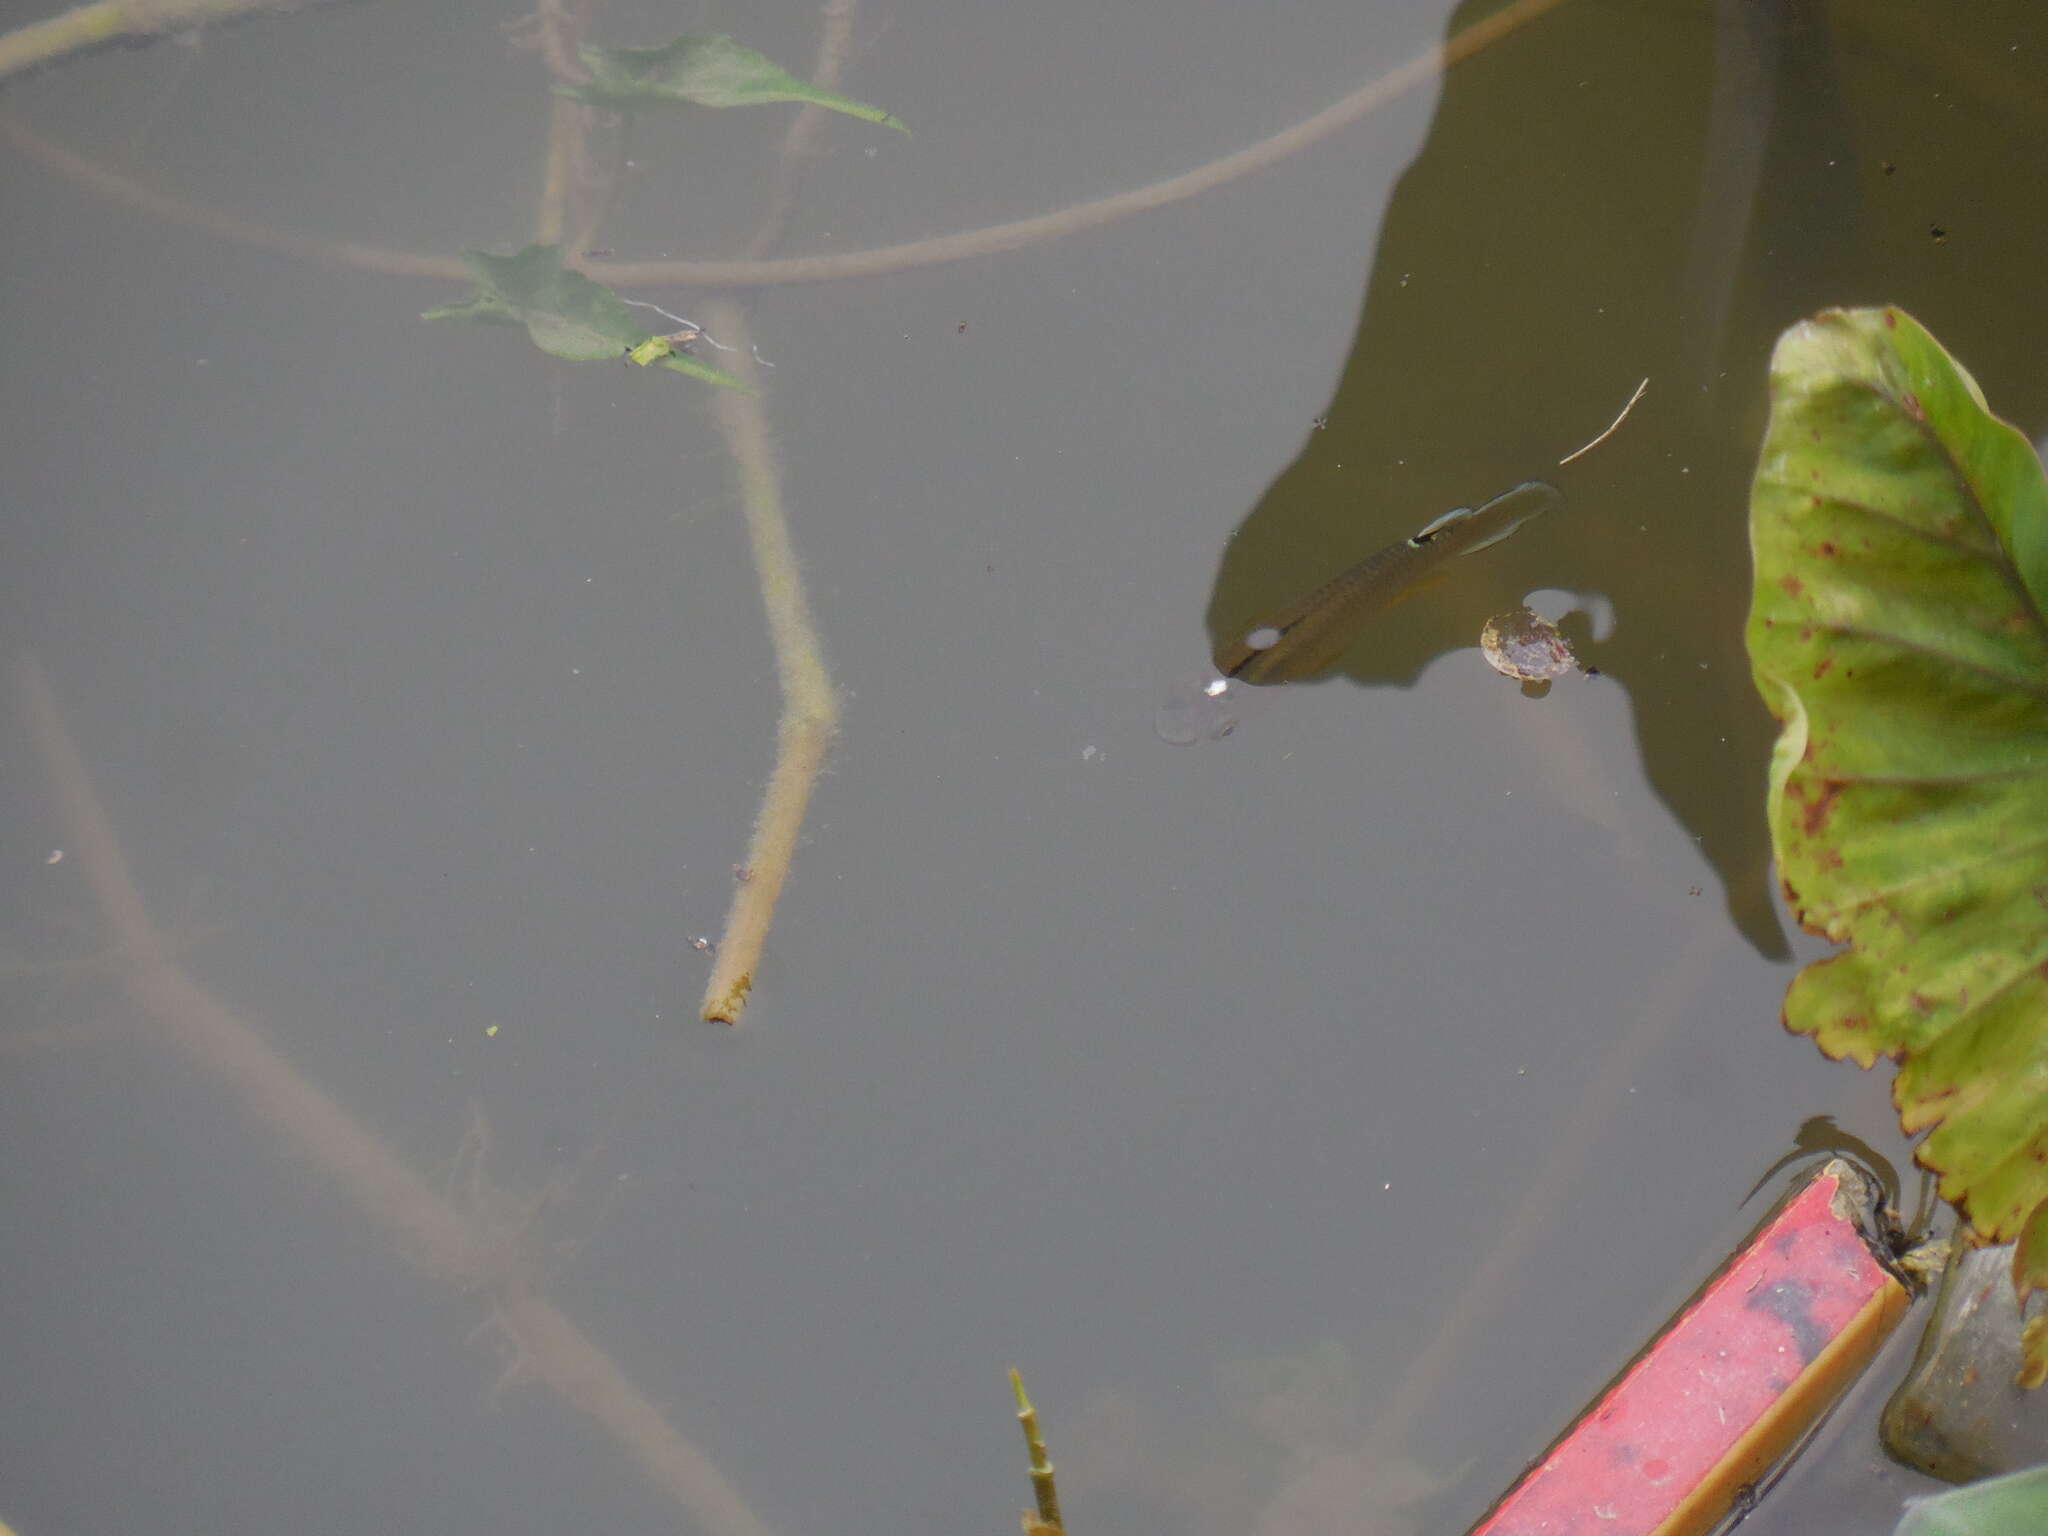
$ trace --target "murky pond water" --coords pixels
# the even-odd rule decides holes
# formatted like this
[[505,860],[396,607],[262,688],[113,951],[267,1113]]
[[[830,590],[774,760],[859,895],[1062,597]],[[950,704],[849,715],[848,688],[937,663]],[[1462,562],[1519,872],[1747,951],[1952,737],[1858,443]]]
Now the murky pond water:
[[[1746,491],[1776,331],[1821,304],[1898,301],[1934,328],[2030,437],[2048,431],[2047,207],[2019,172],[2048,152],[2048,14],[2014,0],[1930,27],[1916,5],[1522,3],[1291,8],[831,6],[685,17],[624,3],[589,19],[589,41],[649,45],[701,24],[805,74],[843,21],[842,89],[912,130],[832,116],[785,178],[790,106],[672,109],[549,169],[547,28],[475,3],[323,7],[65,62],[7,82],[0,135],[10,306],[7,806],[0,1156],[10,1254],[0,1516],[19,1529],[339,1530],[993,1528],[1029,1498],[1003,1370],[1024,1369],[1078,1531],[1462,1529],[1754,1220],[1748,1189],[1816,1114],[1901,1157],[1881,1075],[1832,1068],[1775,1024],[1795,944],[1772,905],[1761,804],[1769,728],[1742,655]],[[758,419],[842,712],[739,1029],[696,1017],[768,776],[782,703],[728,422],[698,379],[542,356],[522,332],[418,320],[463,296],[459,251],[550,239],[559,226],[624,293],[700,322],[724,293],[763,360]],[[1225,739],[1178,751],[1154,732],[1165,692],[1277,609],[1443,513],[1534,478],[1558,485],[1559,506],[1404,601]],[[1911,1478],[1882,1468],[1868,1431],[1898,1359],[1882,1361],[1753,1529],[1881,1531]],[[1483,623],[1546,587],[1612,604],[1544,699],[1527,699],[1477,653]],[[741,260],[788,208],[777,252],[821,264],[661,281],[659,263]],[[1161,194],[947,247],[925,245],[1203,172]],[[1649,387],[1614,436],[1565,466],[1645,378]],[[1274,140],[1340,102],[1342,123]]]

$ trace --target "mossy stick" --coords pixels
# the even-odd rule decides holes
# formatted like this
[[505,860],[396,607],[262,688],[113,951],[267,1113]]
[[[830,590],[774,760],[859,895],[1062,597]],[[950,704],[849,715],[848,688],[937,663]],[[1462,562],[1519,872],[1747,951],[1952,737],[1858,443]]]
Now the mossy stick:
[[[710,309],[713,327],[727,335],[752,394],[721,396],[714,409],[741,479],[743,505],[770,626],[783,699],[777,756],[701,1010],[706,1022],[738,1022],[811,795],[837,729],[839,706],[803,589],[780,493],[780,478],[744,306],[722,299]],[[772,194],[748,253],[763,257],[779,242],[794,208],[798,174],[826,113],[808,105],[793,118],[780,148]],[[850,45],[855,0],[826,0],[813,82],[828,89],[836,86]]]
[[735,300],[719,299],[706,304],[709,328],[735,348],[732,365],[750,389],[720,391],[711,408],[734,464],[775,656],[782,701],[777,760],[767,786],[700,1011],[705,1021],[736,1023],[742,1013],[815,782],[838,726],[839,704],[824,658],[796,561],[782,495],[779,464],[767,423],[760,370],[754,358],[746,312]]

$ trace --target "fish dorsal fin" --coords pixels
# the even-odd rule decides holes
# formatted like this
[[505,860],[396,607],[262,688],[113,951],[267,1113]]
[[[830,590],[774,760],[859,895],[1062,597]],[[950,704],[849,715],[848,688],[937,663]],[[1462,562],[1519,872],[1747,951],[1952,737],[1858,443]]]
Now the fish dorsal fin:
[[1465,553],[1476,553],[1511,536],[1523,523],[1547,510],[1560,499],[1560,493],[1545,481],[1525,481],[1484,504],[1478,510],[1478,515],[1496,518],[1501,526],[1469,546]]
[[1409,544],[1419,547],[1429,542],[1447,528],[1474,515],[1472,507],[1459,507],[1440,515],[1408,539]]

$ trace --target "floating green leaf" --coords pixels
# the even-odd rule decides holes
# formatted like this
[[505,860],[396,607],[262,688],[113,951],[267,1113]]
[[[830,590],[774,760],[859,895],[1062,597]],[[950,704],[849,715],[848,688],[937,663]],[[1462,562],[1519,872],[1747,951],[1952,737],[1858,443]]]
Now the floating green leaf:
[[1895,1536],[2037,1536],[2048,1527],[2048,1467],[2038,1467],[1972,1483],[1935,1496],[1909,1500],[1906,1513],[1896,1528]]
[[476,276],[476,287],[468,300],[426,311],[421,318],[523,326],[540,350],[571,361],[612,360],[633,351],[636,363],[653,363],[727,387],[744,388],[739,379],[680,350],[679,342],[663,343],[614,291],[563,265],[559,245],[531,245],[512,257],[468,250],[463,257]]
[[908,132],[904,124],[886,111],[822,89],[787,73],[765,56],[722,35],[685,35],[656,48],[607,48],[585,43],[578,52],[591,77],[587,83],[555,86],[557,92],[595,106],[621,111],[681,103],[718,107],[800,101]]
[[[1899,1059],[1893,1094],[1905,1132],[1931,1131],[1917,1153],[1983,1236],[2008,1241],[2048,1217],[2048,703],[2048,479],[2026,438],[1988,412],[1976,383],[1913,318],[1894,308],[1826,312],[1784,334],[1772,360],[1772,414],[1751,498],[1755,583],[1747,637],[1756,685],[1782,727],[1770,768],[1768,812],[1780,877],[1801,924],[1851,948],[1806,968],[1787,991],[1785,1022],[1835,1057]],[[2021,1293],[2048,1282],[2048,1244],[2022,1243],[2014,1276]]]

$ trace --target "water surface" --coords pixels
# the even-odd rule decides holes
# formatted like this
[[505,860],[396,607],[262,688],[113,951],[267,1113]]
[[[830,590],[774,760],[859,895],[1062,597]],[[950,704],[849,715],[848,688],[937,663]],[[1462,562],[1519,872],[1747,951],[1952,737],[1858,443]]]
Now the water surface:
[[[986,258],[752,297],[797,547],[847,710],[742,1028],[701,1026],[693,1010],[775,742],[776,680],[726,456],[693,381],[540,359],[520,333],[422,325],[460,285],[322,265],[118,202],[10,147],[0,167],[14,305],[5,447],[16,509],[4,593],[9,660],[33,651],[174,966],[477,1235],[477,1251],[441,1250],[433,1216],[399,1237],[251,1072],[208,1055],[162,970],[125,970],[25,703],[7,706],[5,1212],[14,1243],[0,1459],[15,1529],[751,1529],[677,1497],[588,1405],[534,1381],[535,1298],[575,1324],[767,1530],[1006,1523],[1029,1496],[1002,1371],[1024,1368],[1080,1529],[1308,1532],[1361,1512],[1454,1530],[1482,1508],[1749,1224],[1743,1194],[1816,1113],[1897,1154],[1883,1076],[1832,1069],[1774,1022],[1789,968],[1762,863],[1763,717],[1741,657],[1745,488],[1770,337],[1815,304],[1898,300],[1935,328],[2032,437],[2048,429],[2037,269],[2044,211],[2010,184],[2048,137],[2030,86],[2048,27],[2034,6],[1983,6],[1930,40],[1906,4],[1868,7],[1830,36],[1817,5],[1626,8],[1569,0],[1511,38],[1275,167],[1141,217]],[[1493,8],[1374,5],[1289,10],[861,8],[843,86],[914,130],[831,122],[802,184],[786,250],[853,251],[1030,215],[1176,175],[1301,120]],[[8,86],[9,113],[136,182],[277,231],[441,254],[532,236],[546,79],[488,6],[331,7],[78,61]],[[1565,491],[1560,510],[1395,611],[1400,620],[1227,740],[1184,753],[1153,735],[1161,692],[1249,619],[1442,511],[1539,475]],[[625,259],[734,254],[757,225],[787,107],[645,123],[603,245]],[[1607,594],[1615,626],[1543,700],[1526,700],[1472,650],[1483,622],[1540,586]],[[1846,1530],[1904,1485],[1872,1468],[1870,1386],[1755,1530]],[[795,68],[814,56],[817,13],[794,7],[711,20]],[[607,41],[659,42],[675,18],[633,5],[603,15]],[[1558,470],[1646,373],[1651,390],[1613,441]],[[1763,134],[1728,130],[1730,98],[1768,105]],[[635,292],[694,316],[701,292]]]

